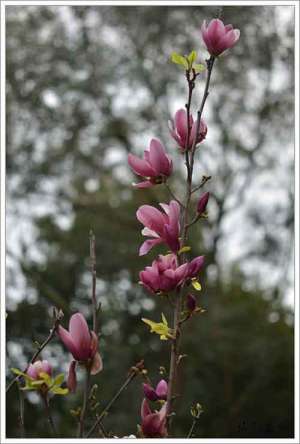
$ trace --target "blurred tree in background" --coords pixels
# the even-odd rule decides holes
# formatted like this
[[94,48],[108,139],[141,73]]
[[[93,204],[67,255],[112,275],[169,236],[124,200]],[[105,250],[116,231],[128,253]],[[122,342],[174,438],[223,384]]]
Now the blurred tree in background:
[[[200,36],[200,24],[218,15],[218,7],[6,6],[7,144],[7,368],[24,366],[33,353],[33,342],[45,339],[51,324],[51,306],[63,308],[66,324],[70,314],[79,309],[90,317],[89,229],[95,231],[97,246],[97,289],[102,305],[100,346],[104,361],[104,371],[97,377],[99,401],[103,407],[125,379],[130,366],[143,357],[153,382],[159,378],[159,365],[168,368],[168,346],[150,335],[140,319],[144,316],[157,319],[162,311],[162,301],[147,294],[138,284],[138,273],[152,258],[138,258],[141,228],[134,216],[139,204],[169,201],[169,197],[164,189],[132,191],[132,179],[126,161],[128,151],[141,154],[152,136],[160,137],[175,160],[177,171],[171,182],[178,195],[182,193],[184,169],[175,145],[169,136],[167,122],[186,101],[186,87],[183,73],[168,61],[173,50],[184,54],[195,48],[204,62],[206,55]],[[193,254],[206,254],[206,267],[202,277],[203,289],[198,301],[208,311],[192,321],[186,330],[182,351],[187,355],[181,366],[179,411],[173,429],[174,436],[185,437],[191,424],[190,405],[197,401],[205,407],[194,436],[206,438],[293,437],[293,320],[290,306],[293,293],[293,78],[293,6],[223,7],[222,18],[241,30],[240,42],[229,54],[219,58],[213,73],[211,91],[204,117],[208,124],[208,135],[198,154],[195,173],[199,181],[204,173],[213,176],[207,187],[212,193],[208,221],[194,227],[192,243]],[[136,379],[120,399],[104,422],[106,429],[121,436],[136,432],[142,395],[141,380]],[[75,395],[53,400],[53,413],[63,437],[74,437],[77,422],[68,412],[80,404],[80,390]],[[28,438],[49,436],[38,412],[40,408],[33,394],[26,401],[25,420]],[[18,437],[18,392],[13,388],[7,398],[7,437]],[[43,357],[52,360],[57,367],[66,370],[69,359],[58,340],[44,351]],[[199,102],[204,82],[202,75],[195,97]],[[200,103],[194,102],[194,113]]]

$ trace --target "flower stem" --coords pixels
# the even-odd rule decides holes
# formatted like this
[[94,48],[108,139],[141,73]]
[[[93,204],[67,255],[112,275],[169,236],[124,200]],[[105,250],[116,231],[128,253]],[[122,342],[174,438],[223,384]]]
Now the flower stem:
[[53,436],[56,436],[56,430],[54,422],[50,411],[50,408],[49,401],[47,393],[46,395],[42,395],[42,398],[44,402],[45,410],[47,419],[51,432]]
[[[188,101],[186,105],[187,113],[187,126],[188,130],[185,155],[186,157],[187,179],[186,184],[186,195],[184,205],[181,210],[182,227],[181,232],[181,247],[186,244],[188,232],[190,226],[189,221],[189,208],[192,194],[195,189],[193,191],[192,185],[194,161],[194,157],[197,143],[197,137],[200,127],[201,118],[205,103],[209,93],[209,86],[215,58],[212,55],[208,61],[207,59],[207,68],[208,72],[204,91],[201,103],[197,115],[197,120],[195,136],[190,152],[188,151],[190,134],[190,110],[192,98],[192,92],[194,88],[194,78],[190,78],[190,75],[186,75],[188,86]],[[168,416],[172,411],[172,406],[176,384],[177,374],[177,370],[179,351],[180,327],[181,327],[180,320],[182,300],[182,292],[178,291],[176,298],[176,304],[174,310],[174,317],[173,326],[175,339],[172,341],[171,350],[167,402]],[[185,254],[181,254],[179,258],[180,264],[184,263],[186,259]],[[201,186],[203,186],[208,179],[203,179]]]

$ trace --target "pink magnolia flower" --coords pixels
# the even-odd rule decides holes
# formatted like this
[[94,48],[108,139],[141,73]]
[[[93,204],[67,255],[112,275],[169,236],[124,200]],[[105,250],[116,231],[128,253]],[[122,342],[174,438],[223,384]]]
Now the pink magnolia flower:
[[157,259],[152,262],[152,266],[145,267],[145,270],[141,271],[139,275],[142,285],[148,290],[153,293],[166,292],[172,291],[182,283],[187,275],[189,265],[186,263],[178,266],[178,262],[177,258],[175,254],[169,254],[164,256],[160,254]]
[[[176,113],[173,121],[170,122],[170,132],[172,137],[178,144],[182,152],[186,150],[191,149],[194,143],[196,134],[197,126],[197,119],[195,122],[191,114],[190,117],[190,128],[189,143],[187,144],[188,133],[187,118],[187,111],[184,109],[179,109]],[[200,121],[200,126],[197,137],[196,144],[200,143],[205,139],[207,132],[207,126],[204,120],[202,118]]]
[[188,264],[188,269],[187,274],[188,278],[192,279],[197,277],[200,271],[204,264],[205,257],[203,256],[199,256],[195,258]]
[[218,56],[226,50],[232,47],[236,44],[239,39],[240,35],[240,31],[237,29],[233,29],[233,26],[230,24],[225,26],[221,20],[217,19],[212,19],[207,27],[206,21],[204,21],[201,28],[202,36],[204,42],[206,46],[209,53],[213,56]]
[[156,411],[153,413],[150,408],[147,400],[145,398],[142,403],[141,410],[141,414],[142,422],[141,427],[143,434],[146,438],[162,438],[167,437],[167,429],[166,425],[167,415],[167,402],[163,405],[159,412]]
[[197,212],[200,214],[204,213],[206,209],[210,194],[209,192],[205,192],[200,198],[197,205]]
[[85,319],[81,313],[76,313],[70,318],[69,327],[69,332],[61,326],[58,327],[58,335],[64,344],[74,357],[74,361],[70,363],[68,379],[68,386],[71,392],[76,390],[76,363],[78,362],[89,366],[91,374],[94,375],[101,371],[103,367],[101,357],[98,351],[98,339],[95,332],[89,330],[88,326]]
[[169,204],[160,204],[164,211],[164,213],[153,207],[148,205],[144,205],[139,208],[136,214],[137,218],[145,227],[142,231],[142,235],[154,238],[153,239],[147,240],[142,244],[139,251],[139,255],[145,255],[156,245],[165,242],[173,252],[177,252],[180,247],[179,241],[180,225],[179,221],[180,215],[180,206],[176,201],[172,200]]
[[165,151],[164,147],[161,142],[157,139],[153,138],[150,143],[149,149],[144,151],[144,157],[145,158],[141,159],[136,156],[132,154],[128,154],[128,162],[133,171],[138,175],[146,179],[146,180],[137,184],[133,184],[138,188],[148,188],[161,183],[165,182],[166,180],[172,173],[173,168],[172,161],[168,155]]
[[151,401],[164,400],[168,399],[167,398],[168,386],[167,382],[163,379],[161,380],[160,380],[155,389],[148,384],[143,384],[143,389],[145,397]]
[[38,360],[31,364],[30,364],[26,372],[28,376],[35,380],[38,380],[39,378],[40,373],[45,373],[51,376],[52,372],[52,368],[48,361],[47,360],[43,360],[43,361]]

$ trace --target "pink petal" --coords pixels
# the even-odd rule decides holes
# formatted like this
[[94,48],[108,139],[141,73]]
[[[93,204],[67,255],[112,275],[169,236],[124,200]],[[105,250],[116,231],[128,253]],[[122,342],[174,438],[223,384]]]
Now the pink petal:
[[142,244],[139,250],[139,255],[142,256],[148,253],[154,246],[159,244],[163,242],[163,241],[160,237],[159,239],[155,239],[147,240]]
[[90,331],[91,335],[90,352],[91,357],[93,357],[97,351],[98,349],[98,345],[99,343],[98,338],[95,332],[94,331]]
[[168,386],[167,382],[163,379],[157,384],[155,392],[160,399],[165,399],[167,398]]
[[142,420],[148,416],[148,415],[152,414],[152,412],[150,408],[147,400],[145,399],[144,399],[141,406],[141,416]]
[[178,284],[182,283],[183,279],[187,276],[188,270],[188,264],[186,263],[178,267],[175,272],[176,278]]
[[134,183],[133,185],[135,188],[142,189],[153,187],[155,184],[153,182],[149,181],[145,181],[138,183]]
[[152,139],[150,143],[150,155],[149,155],[151,167],[153,168],[157,175],[163,174],[164,175],[168,176],[169,174],[170,169],[169,160],[167,156],[164,148],[161,142],[157,139]]
[[52,368],[48,361],[47,360],[43,360],[42,363],[42,372],[47,373],[50,377],[52,373]]
[[91,337],[89,329],[87,323],[85,319],[81,313],[75,313],[71,318],[69,324],[69,331],[78,353],[79,360],[87,360],[90,356],[90,351]]
[[233,29],[233,26],[230,24],[229,24],[225,26],[225,29],[226,33]]
[[188,276],[191,278],[196,277],[199,273],[204,264],[204,260],[205,260],[204,256],[199,256],[195,258],[189,263],[188,272]]
[[103,364],[102,359],[99,352],[97,352],[94,356],[91,368],[91,375],[94,375],[100,372],[103,368]]
[[212,19],[208,27],[208,36],[210,43],[212,46],[216,45],[221,38],[225,35],[225,28],[224,24],[221,20],[217,19]]
[[174,118],[176,130],[181,139],[183,139],[185,142],[187,135],[187,113],[185,109],[181,109],[177,111]]
[[179,231],[179,227],[180,209],[180,205],[174,200],[172,200],[169,205],[169,224],[172,229],[174,232]]
[[138,220],[146,227],[160,234],[163,232],[163,228],[164,226],[165,220],[161,212],[154,207],[153,207],[149,205],[142,205],[137,211],[136,215]]
[[72,361],[70,364],[69,369],[67,383],[68,389],[69,387],[70,392],[75,392],[76,390],[77,385],[76,368],[76,361]]
[[64,328],[60,325],[59,324],[57,332],[59,334],[58,335],[66,347],[71,353],[75,359],[78,359],[78,352],[75,344],[69,332]]
[[38,377],[38,375],[36,367],[32,364],[30,364],[27,370],[26,374],[33,379],[37,379]]
[[149,164],[147,161],[141,159],[134,155],[130,153],[129,155],[128,153],[128,163],[135,173],[143,177],[155,177],[156,175],[155,171],[153,169]]

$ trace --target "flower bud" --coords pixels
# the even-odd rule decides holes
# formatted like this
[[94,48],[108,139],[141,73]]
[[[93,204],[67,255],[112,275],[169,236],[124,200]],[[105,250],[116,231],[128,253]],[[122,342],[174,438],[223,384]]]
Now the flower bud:
[[208,25],[204,22],[201,28],[202,36],[204,42],[206,46],[208,51],[211,55],[215,57],[219,55],[236,44],[239,39],[240,35],[240,31],[237,29],[233,29],[233,25],[226,25],[219,19],[212,19]]
[[189,312],[193,312],[196,308],[196,299],[194,295],[190,294],[188,294],[187,297],[186,305]]
[[26,372],[28,376],[35,380],[39,380],[39,374],[41,373],[45,373],[51,376],[52,372],[52,368],[48,361],[47,360],[43,360],[43,361],[38,360],[31,364],[30,364]]
[[200,215],[204,213],[206,209],[210,194],[209,192],[205,192],[200,198],[197,205],[197,211]]
[[151,401],[155,401],[158,400],[158,397],[155,390],[148,384],[143,384],[143,388],[144,394],[147,399]]

